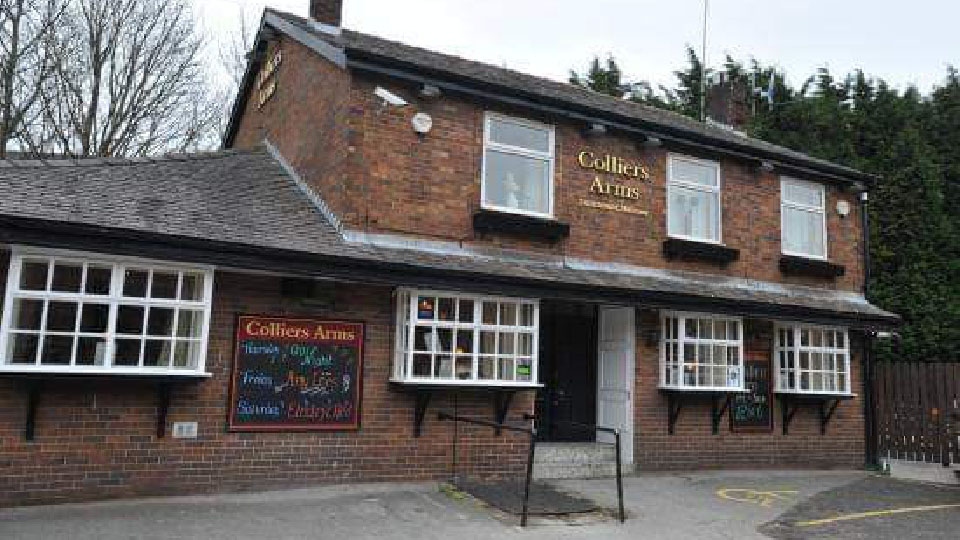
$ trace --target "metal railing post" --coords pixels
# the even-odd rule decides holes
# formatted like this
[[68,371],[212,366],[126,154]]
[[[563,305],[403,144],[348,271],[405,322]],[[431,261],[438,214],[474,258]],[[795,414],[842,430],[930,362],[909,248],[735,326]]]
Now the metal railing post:
[[536,439],[536,432],[533,428],[530,434],[530,439],[526,471],[524,494],[522,506],[521,527],[525,527],[527,524],[529,508],[529,499],[534,463]]
[[621,434],[619,429],[614,430],[615,440],[616,464],[616,475],[619,511],[619,518],[621,523],[625,523],[625,515],[621,463]]

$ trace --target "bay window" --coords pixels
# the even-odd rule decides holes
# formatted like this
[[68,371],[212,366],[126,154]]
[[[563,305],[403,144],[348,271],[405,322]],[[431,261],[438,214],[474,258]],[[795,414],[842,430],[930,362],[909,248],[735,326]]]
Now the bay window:
[[847,330],[842,328],[823,327],[807,325],[779,325],[776,330],[775,356],[776,368],[776,391],[783,393],[816,394],[833,394],[846,395],[851,394],[849,339]]
[[439,383],[455,385],[506,386],[531,386],[537,383],[537,359],[539,324],[539,305],[536,300],[483,296],[408,289],[400,289],[397,298],[397,322],[393,381],[400,382]]
[[714,315],[675,313],[663,314],[661,340],[661,388],[687,390],[744,390],[743,366],[742,319]]
[[61,252],[29,252],[14,252],[10,264],[0,334],[0,371],[117,374],[203,374],[212,290],[212,271],[207,268],[182,267],[130,259],[115,259]]
[[667,202],[667,218],[668,235],[675,238],[716,243],[721,243],[720,167],[718,163],[681,156],[673,155],[668,157]]
[[824,186],[817,184],[784,177],[781,181],[781,210],[782,250],[783,254],[823,259],[827,258],[825,196]]
[[482,207],[490,209],[552,218],[553,210],[554,134],[554,127],[535,122],[489,113],[485,117],[482,181]]

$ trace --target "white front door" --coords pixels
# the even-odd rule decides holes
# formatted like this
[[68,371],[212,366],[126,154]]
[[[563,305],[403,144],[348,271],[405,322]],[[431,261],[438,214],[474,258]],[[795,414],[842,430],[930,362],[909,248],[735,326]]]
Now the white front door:
[[[633,390],[635,375],[635,320],[633,308],[615,307],[601,307],[599,316],[598,389],[597,425],[621,429],[622,463],[627,464],[633,463]],[[609,433],[598,432],[597,441],[613,443],[615,438]]]

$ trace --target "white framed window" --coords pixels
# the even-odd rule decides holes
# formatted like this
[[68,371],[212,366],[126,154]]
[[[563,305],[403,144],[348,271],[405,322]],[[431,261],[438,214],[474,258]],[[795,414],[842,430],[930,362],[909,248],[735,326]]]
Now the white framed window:
[[715,243],[721,243],[721,184],[719,163],[672,154],[668,156],[667,178],[667,192],[668,236],[683,239]]
[[827,245],[825,189],[823,185],[787,177],[782,177],[781,182],[781,210],[782,252],[786,254],[821,259],[827,259]]
[[553,216],[555,143],[555,130],[553,126],[489,112],[484,116],[484,145],[481,194],[483,208],[549,218]]
[[538,300],[473,295],[411,289],[399,289],[397,297],[397,319],[394,372],[393,380],[397,382],[485,386],[531,386],[537,383],[537,366],[539,323],[539,304]]
[[150,261],[66,252],[15,249],[11,257],[0,334],[0,371],[148,375],[203,375],[212,297],[213,271],[208,267],[187,267]]
[[709,314],[666,312],[662,314],[661,347],[661,388],[695,390],[744,390],[742,330],[742,319]]
[[783,393],[851,395],[849,339],[848,332],[845,328],[780,324],[776,329],[775,355],[776,367],[776,391]]

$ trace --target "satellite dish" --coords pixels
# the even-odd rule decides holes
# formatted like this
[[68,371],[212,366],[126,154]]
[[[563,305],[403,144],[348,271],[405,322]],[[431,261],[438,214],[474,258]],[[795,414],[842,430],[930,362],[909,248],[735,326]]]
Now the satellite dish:
[[429,133],[433,126],[433,121],[431,115],[421,112],[414,115],[411,120],[412,127],[417,134],[422,135]]

